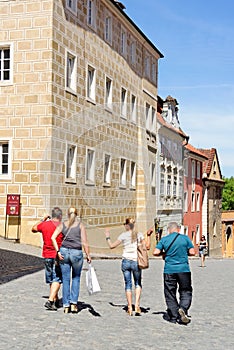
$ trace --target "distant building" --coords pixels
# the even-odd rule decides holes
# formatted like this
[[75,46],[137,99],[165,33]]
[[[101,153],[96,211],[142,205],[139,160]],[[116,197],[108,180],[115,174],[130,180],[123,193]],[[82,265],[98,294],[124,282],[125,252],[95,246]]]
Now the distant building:
[[222,198],[222,192],[224,185],[224,181],[222,180],[222,176],[217,152],[215,148],[209,149],[198,149],[209,159],[203,163],[203,199],[202,210],[203,214],[202,223],[202,230],[203,234],[207,237],[209,245],[209,254],[212,256],[222,256],[222,224],[221,220]]
[[184,211],[183,220],[184,230],[184,234],[188,235],[192,241],[195,247],[197,254],[198,252],[198,244],[200,240],[203,233],[202,220],[203,187],[202,174],[203,169],[202,165],[204,161],[209,159],[200,151],[194,147],[190,144],[185,145],[184,172]]
[[126,216],[134,216],[137,220],[139,229],[143,231],[153,223],[156,211],[156,163],[157,143],[156,114],[157,108],[158,60],[164,56],[124,12],[124,6],[121,2],[110,0],[81,1],[73,0],[49,0],[45,1],[19,0],[0,1],[0,15],[2,26],[0,36],[0,58],[1,62],[0,81],[1,94],[0,103],[0,149],[2,158],[0,177],[0,230],[4,233],[6,193],[21,194],[21,241],[30,244],[40,244],[39,238],[31,232],[32,223],[41,218],[55,206],[61,206],[66,217],[66,210],[70,205],[77,206],[80,211],[80,215],[89,229],[89,238],[92,251],[102,251],[106,246],[103,234],[103,227],[108,226],[113,227],[116,233],[123,229],[122,224]]
[[157,187],[158,191],[157,196],[157,208],[156,225],[159,231],[159,237],[167,232],[167,226],[170,221],[175,221],[182,225],[183,221],[183,192],[184,170],[183,166],[184,154],[184,147],[187,142],[189,137],[181,130],[178,115],[178,104],[176,99],[168,95],[164,102],[162,99],[158,98],[157,128],[158,132],[157,174]]
[[222,253],[223,257],[229,258],[233,258],[234,256],[234,237],[233,239],[234,231],[234,210],[229,210],[231,211],[223,211],[222,214]]

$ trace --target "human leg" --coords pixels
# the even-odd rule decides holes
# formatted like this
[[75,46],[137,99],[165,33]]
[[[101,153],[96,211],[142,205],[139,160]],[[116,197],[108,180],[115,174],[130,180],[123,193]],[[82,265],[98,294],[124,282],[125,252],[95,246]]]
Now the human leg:
[[140,300],[142,289],[142,285],[141,280],[142,272],[140,268],[139,267],[137,262],[133,261],[132,264],[132,271],[134,280],[135,288],[135,310],[136,314],[140,314],[141,313],[140,304]]
[[186,315],[191,305],[192,299],[192,293],[191,276],[191,272],[185,272],[183,273],[178,273],[178,278],[179,290],[180,300],[179,307],[183,309]]
[[70,251],[70,256],[72,268],[72,275],[71,294],[70,303],[74,305],[77,305],[79,295],[80,287],[80,279],[83,263],[83,254],[82,250],[72,249]]
[[167,307],[168,316],[169,316],[171,322],[176,322],[178,316],[178,312],[179,306],[176,296],[177,288],[177,274],[164,274],[164,294]]
[[62,273],[63,287],[62,289],[63,303],[64,308],[69,308],[70,306],[70,280],[71,266],[69,249],[60,247],[61,256],[62,255],[64,259],[60,261],[60,265]]
[[61,279],[61,270],[60,272],[60,276],[56,276],[55,263],[55,259],[51,258],[47,258],[44,260],[45,270],[45,275],[46,283],[50,285],[50,291],[48,300],[45,304],[46,309],[49,310],[56,311],[57,309],[56,304],[55,306],[54,300],[57,294],[60,287]]
[[126,297],[128,305],[128,314],[131,315],[132,315],[132,283],[131,268],[131,264],[130,260],[124,259],[123,258],[121,268],[123,273],[125,284],[125,289]]

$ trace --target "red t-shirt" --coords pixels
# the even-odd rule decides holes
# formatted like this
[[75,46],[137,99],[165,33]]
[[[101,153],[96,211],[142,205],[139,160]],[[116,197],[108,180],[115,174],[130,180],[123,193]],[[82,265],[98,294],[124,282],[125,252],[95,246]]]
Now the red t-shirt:
[[[37,231],[42,233],[43,241],[43,245],[42,256],[45,258],[55,258],[57,254],[52,243],[52,242],[51,238],[56,228],[60,223],[61,222],[57,221],[50,220],[48,221],[44,221],[37,225]],[[61,233],[57,236],[56,240],[58,245],[59,249],[61,245],[63,240],[63,234]]]

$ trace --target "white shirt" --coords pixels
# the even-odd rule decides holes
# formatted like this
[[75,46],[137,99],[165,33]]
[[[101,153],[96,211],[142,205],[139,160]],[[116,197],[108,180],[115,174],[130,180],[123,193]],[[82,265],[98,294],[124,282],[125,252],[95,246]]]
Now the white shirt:
[[[126,231],[119,235],[118,240],[122,242],[123,246],[123,250],[122,257],[125,259],[136,261],[137,261],[137,242],[132,242],[132,235],[131,231]],[[138,241],[141,241],[143,238],[144,240],[144,235],[140,232],[139,233],[138,231],[137,236]]]

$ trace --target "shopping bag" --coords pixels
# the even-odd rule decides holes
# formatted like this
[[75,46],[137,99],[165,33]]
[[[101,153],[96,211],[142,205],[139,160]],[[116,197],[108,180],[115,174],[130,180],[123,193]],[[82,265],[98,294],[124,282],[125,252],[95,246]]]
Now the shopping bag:
[[86,284],[88,292],[91,296],[94,293],[100,292],[101,290],[94,268],[90,263],[89,266],[87,273],[86,271]]

